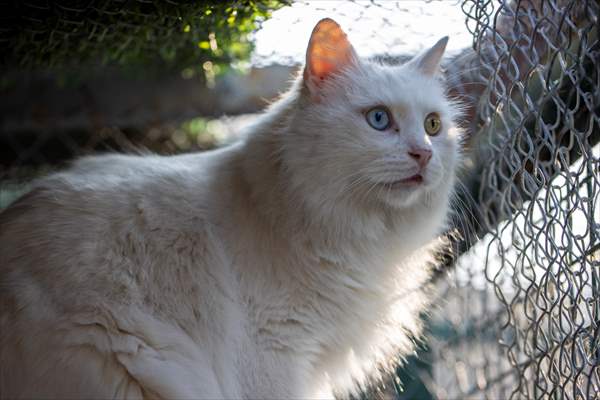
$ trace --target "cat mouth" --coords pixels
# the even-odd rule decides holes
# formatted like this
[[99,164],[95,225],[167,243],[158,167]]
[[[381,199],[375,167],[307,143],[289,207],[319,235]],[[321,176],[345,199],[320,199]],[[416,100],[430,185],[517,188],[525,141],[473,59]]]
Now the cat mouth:
[[391,189],[404,188],[406,187],[417,186],[423,183],[424,180],[422,174],[416,174],[406,178],[397,181],[385,182],[380,183],[385,187]]

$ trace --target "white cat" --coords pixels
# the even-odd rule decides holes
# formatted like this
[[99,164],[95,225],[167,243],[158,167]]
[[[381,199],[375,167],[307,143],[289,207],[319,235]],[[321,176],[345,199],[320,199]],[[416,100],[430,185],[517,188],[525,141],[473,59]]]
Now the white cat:
[[419,314],[426,304],[431,244],[444,228],[458,157],[458,130],[454,127],[455,107],[445,98],[443,86],[436,76],[447,38],[403,66],[385,66],[359,59],[338,24],[328,18],[318,23],[311,36],[304,73],[289,92],[263,115],[243,141],[217,151],[171,157],[114,155],[81,159],[69,170],[41,180],[34,189],[0,215],[0,393],[3,398],[270,398],[327,398],[352,392],[414,349],[411,337],[419,332]]

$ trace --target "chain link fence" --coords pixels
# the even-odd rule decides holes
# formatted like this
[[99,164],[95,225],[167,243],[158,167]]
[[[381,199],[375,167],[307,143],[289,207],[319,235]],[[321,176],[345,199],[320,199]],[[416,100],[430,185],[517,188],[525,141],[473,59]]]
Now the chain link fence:
[[[207,148],[220,141],[218,132],[226,136],[239,125],[216,117],[225,112],[236,114],[257,111],[258,105],[246,106],[249,98],[272,97],[285,88],[285,78],[301,63],[310,29],[320,17],[334,17],[345,27],[359,54],[395,63],[448,33],[451,37],[446,73],[450,95],[464,103],[465,163],[454,201],[452,252],[433,279],[439,297],[427,315],[427,332],[417,356],[409,358],[395,380],[370,392],[375,397],[406,399],[592,399],[600,397],[600,50],[598,34],[600,5],[596,0],[459,0],[436,2],[410,1],[296,1],[274,12],[270,20],[262,9],[261,29],[246,39],[255,41],[255,50],[248,65],[249,75],[221,74],[212,62],[190,73],[188,62],[181,64],[181,75],[165,86],[163,77],[150,79],[163,82],[154,108],[138,114],[132,103],[104,100],[126,97],[93,76],[79,89],[57,89],[40,76],[23,78],[12,69],[2,78],[16,76],[17,85],[2,89],[0,132],[0,208],[26,189],[26,181],[78,155],[106,149],[125,150],[144,146],[164,154]],[[172,25],[164,26],[166,38],[172,29],[183,35],[192,17],[172,1],[170,8],[161,11]],[[192,40],[212,51],[221,39],[208,31]],[[105,2],[93,12],[128,3],[150,10],[149,2],[116,2]],[[59,111],[47,106],[66,93],[75,98]],[[84,50],[88,34],[76,36],[80,47],[68,45],[66,56]],[[138,36],[109,49],[126,51],[130,43],[145,42],[141,48],[153,47]],[[46,95],[45,107],[31,106],[29,97]],[[119,76],[118,88],[127,87],[134,78]],[[274,81],[280,82],[265,95],[261,90]],[[202,94],[200,100],[186,89],[189,85]],[[28,45],[24,40],[18,50],[27,53]],[[81,31],[79,22],[67,29]],[[236,101],[241,105],[236,109],[226,108]],[[114,106],[113,115],[101,113]],[[241,7],[253,2],[235,2]]]
[[446,342],[437,345],[445,359],[455,365],[453,378],[437,389],[440,397],[467,397],[547,399],[590,399],[600,397],[600,175],[600,80],[599,3],[595,1],[515,1],[497,2],[467,0],[461,4],[467,18],[467,27],[474,37],[474,54],[469,54],[458,76],[450,76],[452,84],[459,87],[476,82],[485,84],[472,92],[478,97],[474,103],[477,125],[472,135],[475,173],[471,187],[475,204],[477,240],[457,262],[455,274],[456,285],[450,288],[452,301],[457,302],[462,316],[456,329],[465,333],[457,345],[458,352],[449,351]]

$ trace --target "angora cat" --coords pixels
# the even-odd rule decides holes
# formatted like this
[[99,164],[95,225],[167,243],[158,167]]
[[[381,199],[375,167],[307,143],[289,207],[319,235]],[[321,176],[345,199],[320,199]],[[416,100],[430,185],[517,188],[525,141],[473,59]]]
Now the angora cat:
[[0,394],[7,398],[249,398],[329,398],[350,393],[391,366],[413,348],[411,336],[419,334],[419,313],[425,307],[431,244],[444,227],[458,158],[458,130],[452,126],[456,108],[445,98],[443,86],[436,77],[447,38],[402,66],[385,66],[359,59],[338,24],[327,18],[317,24],[310,39],[304,72],[290,91],[264,114],[243,141],[217,151],[171,157],[113,155],[81,159],[69,170],[40,180],[32,191],[0,214]]

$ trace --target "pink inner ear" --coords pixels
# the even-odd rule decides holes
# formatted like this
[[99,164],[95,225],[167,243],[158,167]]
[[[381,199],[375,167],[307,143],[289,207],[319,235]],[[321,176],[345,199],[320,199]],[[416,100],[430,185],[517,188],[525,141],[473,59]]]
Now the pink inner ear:
[[353,54],[353,49],[344,32],[336,22],[330,19],[324,19],[318,23],[312,33],[307,52],[307,66],[309,74],[313,79],[320,80],[324,79],[331,74],[338,71],[352,62]]

